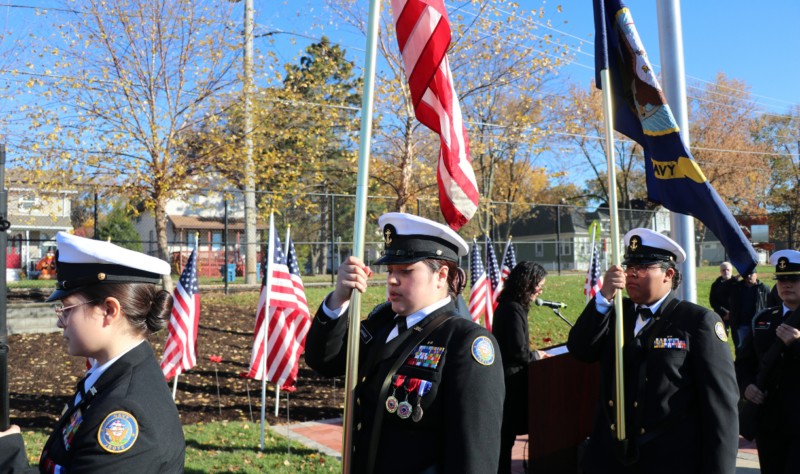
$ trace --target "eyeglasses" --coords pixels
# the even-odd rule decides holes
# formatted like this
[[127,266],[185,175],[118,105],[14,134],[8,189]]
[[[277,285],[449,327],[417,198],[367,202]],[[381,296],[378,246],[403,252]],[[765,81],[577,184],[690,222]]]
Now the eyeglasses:
[[67,320],[70,314],[72,309],[83,305],[96,302],[98,300],[89,301],[73,305],[64,307],[59,305],[53,305],[53,308],[57,315],[59,321],[62,326],[67,327]]
[[654,268],[660,268],[660,265],[625,265],[625,272],[631,274],[635,276],[646,273],[649,269]]
[[540,293],[544,291],[545,290],[545,286],[541,285],[534,288],[534,291],[540,292]]

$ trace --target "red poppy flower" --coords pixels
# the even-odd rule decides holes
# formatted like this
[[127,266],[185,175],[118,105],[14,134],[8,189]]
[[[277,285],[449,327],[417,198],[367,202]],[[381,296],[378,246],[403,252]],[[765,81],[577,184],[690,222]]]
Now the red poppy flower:
[[250,378],[249,376],[249,372],[242,372],[238,375],[242,378],[246,378],[244,379]]
[[210,356],[209,358],[212,362],[219,363],[222,361],[222,357],[220,356]]
[[544,337],[543,342],[548,343],[550,343],[552,341],[551,338],[545,338]]
[[282,386],[280,389],[281,391],[292,392],[296,391],[296,386],[292,385],[293,386]]

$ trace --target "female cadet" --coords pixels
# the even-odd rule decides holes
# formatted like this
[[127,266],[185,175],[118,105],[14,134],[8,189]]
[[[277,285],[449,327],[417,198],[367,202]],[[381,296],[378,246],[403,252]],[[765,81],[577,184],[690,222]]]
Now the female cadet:
[[[736,365],[740,389],[746,399],[760,405],[756,430],[756,437],[761,473],[766,474],[786,474],[800,472],[800,411],[797,407],[800,396],[800,331],[786,323],[787,317],[800,306],[800,252],[792,250],[783,250],[772,254],[770,263],[776,266],[775,279],[782,305],[763,310],[753,317],[751,334],[743,339]],[[786,346],[781,356],[769,373],[761,373],[761,360],[778,339]],[[767,377],[765,392],[760,391],[756,384],[759,377]]]
[[61,300],[62,306],[56,310],[69,355],[95,359],[95,363],[78,384],[76,394],[66,405],[40,456],[38,467],[28,467],[28,461],[19,427],[15,426],[0,434],[0,473],[85,473],[102,472],[183,473],[185,444],[179,416],[165,380],[146,337],[166,327],[172,307],[172,297],[168,292],[156,290],[155,284],[171,270],[169,264],[161,260],[105,242],[87,239],[61,232],[57,236],[58,253],[56,258],[57,288],[47,301]]
[[[354,472],[361,474],[487,474],[497,470],[504,389],[501,359],[494,349],[496,341],[487,330],[455,313],[454,297],[464,288],[465,274],[455,265],[459,257],[467,254],[467,244],[451,229],[429,220],[408,214],[388,213],[378,219],[385,241],[385,254],[374,263],[387,266],[388,301],[376,307],[361,324],[354,424],[353,460]],[[306,361],[311,368],[328,377],[344,375],[346,367],[347,311],[352,289],[365,292],[370,271],[358,258],[350,257],[339,267],[336,288],[324,301],[312,323],[306,342]]]
[[545,269],[537,263],[524,261],[514,267],[505,283],[494,313],[493,330],[503,362],[506,392],[503,410],[503,422],[501,436],[501,447],[498,474],[507,474],[511,472],[511,458],[513,446],[517,435],[528,433],[528,366],[534,357],[529,345],[528,312],[531,304],[543,291],[547,273]]

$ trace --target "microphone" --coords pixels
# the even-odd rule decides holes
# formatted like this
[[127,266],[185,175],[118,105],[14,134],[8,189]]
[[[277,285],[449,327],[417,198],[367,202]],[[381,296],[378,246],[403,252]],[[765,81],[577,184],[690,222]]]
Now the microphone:
[[567,304],[559,302],[554,302],[545,300],[538,298],[535,301],[536,306],[544,306],[555,309],[563,308],[567,308]]

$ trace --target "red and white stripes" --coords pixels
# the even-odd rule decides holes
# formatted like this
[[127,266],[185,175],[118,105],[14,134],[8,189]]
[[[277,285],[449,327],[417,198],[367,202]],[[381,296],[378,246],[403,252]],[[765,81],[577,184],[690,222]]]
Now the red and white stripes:
[[392,8],[399,46],[402,55],[416,117],[421,123],[440,135],[441,145],[438,163],[437,177],[441,210],[449,226],[455,230],[467,223],[477,210],[479,198],[476,180],[469,156],[469,144],[446,53],[451,40],[451,32],[443,0],[392,0]]

